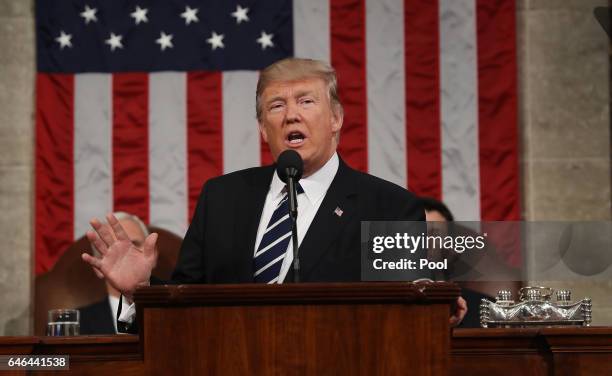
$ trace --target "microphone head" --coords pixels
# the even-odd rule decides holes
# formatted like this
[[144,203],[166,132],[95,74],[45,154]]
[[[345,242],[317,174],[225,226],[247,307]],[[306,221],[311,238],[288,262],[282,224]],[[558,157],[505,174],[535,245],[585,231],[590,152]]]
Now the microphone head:
[[288,177],[292,177],[297,181],[302,177],[303,171],[303,161],[300,155],[294,150],[288,149],[280,154],[277,160],[277,166],[276,170],[279,177],[286,184]]

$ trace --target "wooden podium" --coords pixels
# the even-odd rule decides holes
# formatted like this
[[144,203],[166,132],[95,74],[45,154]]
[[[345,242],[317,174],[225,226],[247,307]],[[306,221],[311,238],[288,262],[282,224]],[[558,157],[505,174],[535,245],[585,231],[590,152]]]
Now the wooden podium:
[[200,285],[154,286],[138,290],[135,295],[140,327],[140,343],[145,365],[145,374],[156,375],[180,374],[185,375],[218,374],[227,375],[335,375],[341,374],[362,375],[390,374],[447,375],[449,371],[451,333],[449,326],[450,307],[461,293],[457,285],[445,283],[416,284],[410,283],[351,283],[333,284],[313,283],[308,284],[258,285]]

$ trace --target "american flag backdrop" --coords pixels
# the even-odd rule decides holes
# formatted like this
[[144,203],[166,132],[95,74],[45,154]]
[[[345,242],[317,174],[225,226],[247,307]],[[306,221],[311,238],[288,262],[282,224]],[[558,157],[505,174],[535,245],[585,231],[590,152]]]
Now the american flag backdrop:
[[409,188],[415,193],[444,199],[459,220],[516,220],[520,218],[517,125],[517,93],[515,7],[513,0],[127,0],[37,0],[36,156],[35,227],[36,274],[49,270],[64,250],[87,230],[89,218],[120,210],[137,214],[146,222],[184,235],[203,182],[211,177],[244,168],[271,163],[271,156],[259,137],[255,114],[255,88],[260,68],[289,55],[327,60],[336,68],[345,114],[339,153],[349,165]]

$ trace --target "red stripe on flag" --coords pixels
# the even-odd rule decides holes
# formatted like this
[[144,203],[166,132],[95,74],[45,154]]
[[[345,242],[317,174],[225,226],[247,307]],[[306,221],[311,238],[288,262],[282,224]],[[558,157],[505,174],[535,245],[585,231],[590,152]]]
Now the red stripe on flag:
[[428,196],[440,199],[442,194],[442,178],[440,122],[439,47],[439,28],[438,1],[424,0],[404,0],[405,67],[407,171],[409,189],[418,195]]
[[[520,219],[517,113],[517,84],[515,14],[515,3],[501,0],[493,1],[477,0],[477,20],[479,119],[479,153],[481,204],[481,217],[483,221],[511,221]],[[489,240],[494,244],[499,256],[512,266],[522,265],[520,226],[510,223],[484,223],[481,231],[489,233]]]
[[365,34],[366,30],[365,19],[365,0],[330,0],[331,38],[331,61],[336,70],[338,79],[339,93],[344,109],[344,122],[341,134],[341,141],[338,148],[340,154],[348,164],[357,169],[366,172],[368,168],[367,157],[367,108],[366,63]]
[[187,76],[187,139],[188,179],[189,217],[193,214],[203,184],[209,179],[223,174],[223,115],[222,74],[218,72],[190,72]]
[[264,166],[269,165],[274,163],[274,160],[270,150],[269,145],[265,142],[261,136],[260,137],[260,150],[261,166]]
[[35,271],[37,275],[50,270],[62,253],[70,246],[74,239],[74,173],[73,164],[74,122],[74,76],[67,74],[52,74],[38,73],[36,84],[37,97],[36,108],[36,157],[35,161],[36,173],[35,230]]
[[139,216],[145,223],[149,222],[148,129],[148,73],[115,73],[113,77],[113,193],[114,211],[125,211]]
[[479,103],[479,148],[481,207],[481,220],[520,220],[520,215],[517,116],[517,81],[515,15],[515,2],[501,0],[493,1],[478,0],[477,5],[478,83]]

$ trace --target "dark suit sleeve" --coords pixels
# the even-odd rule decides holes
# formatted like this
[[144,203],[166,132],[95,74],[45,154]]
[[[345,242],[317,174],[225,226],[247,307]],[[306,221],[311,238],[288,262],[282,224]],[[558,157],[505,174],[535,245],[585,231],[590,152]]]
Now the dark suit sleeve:
[[78,308],[80,315],[80,335],[115,334],[115,328],[113,324],[113,312],[111,312],[111,307],[107,297],[98,302],[87,306]]
[[172,276],[172,282],[185,284],[194,283],[201,283],[206,280],[205,269],[205,260],[204,243],[207,218],[206,208],[209,196],[211,180],[204,185],[201,193],[191,222],[181,246],[178,259],[177,264]]

